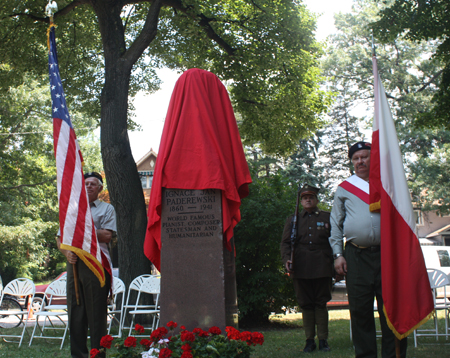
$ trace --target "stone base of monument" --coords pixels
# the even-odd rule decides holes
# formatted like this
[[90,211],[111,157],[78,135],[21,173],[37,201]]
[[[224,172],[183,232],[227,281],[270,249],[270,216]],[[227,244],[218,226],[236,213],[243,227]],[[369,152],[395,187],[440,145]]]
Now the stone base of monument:
[[164,326],[170,321],[178,322],[178,326],[183,325],[189,330],[199,327],[205,330],[213,326],[218,326],[224,334],[226,325],[238,328],[236,281],[234,255],[234,246],[231,252],[226,248],[223,241],[221,191],[216,189],[198,190],[163,189],[162,196],[161,231],[161,295],[160,299],[161,309],[160,325]]

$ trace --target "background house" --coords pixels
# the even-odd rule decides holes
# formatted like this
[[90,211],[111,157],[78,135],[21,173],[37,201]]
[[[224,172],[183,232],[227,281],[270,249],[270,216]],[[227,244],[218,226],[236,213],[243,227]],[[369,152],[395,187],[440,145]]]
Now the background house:
[[450,215],[442,215],[435,211],[423,211],[420,209],[414,209],[415,216],[419,239],[422,245],[439,245],[450,246]]
[[136,165],[140,177],[145,199],[146,206],[148,207],[152,183],[153,179],[154,171],[157,155],[151,148],[150,151],[144,155],[141,159],[137,161]]
[[[138,172],[140,177],[144,195],[146,206],[148,208],[149,201],[154,172],[155,165],[156,161],[157,153],[150,149],[150,151],[143,156],[136,164]],[[110,249],[112,262],[114,267],[118,267],[118,246],[116,245]],[[107,190],[101,192],[101,199],[109,203],[109,194]],[[104,176],[104,173],[101,174]]]

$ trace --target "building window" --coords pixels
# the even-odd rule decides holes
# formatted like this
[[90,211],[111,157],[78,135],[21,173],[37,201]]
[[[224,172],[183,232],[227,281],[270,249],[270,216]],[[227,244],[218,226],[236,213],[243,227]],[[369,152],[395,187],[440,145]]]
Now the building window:
[[420,210],[414,210],[414,214],[416,223],[416,225],[421,226],[425,225],[424,224],[422,211]]
[[153,176],[150,176],[149,179],[149,188],[153,187],[152,186]]
[[441,266],[442,267],[450,267],[450,258],[448,250],[437,250]]
[[141,179],[142,188],[145,189],[147,188],[147,176],[142,176]]

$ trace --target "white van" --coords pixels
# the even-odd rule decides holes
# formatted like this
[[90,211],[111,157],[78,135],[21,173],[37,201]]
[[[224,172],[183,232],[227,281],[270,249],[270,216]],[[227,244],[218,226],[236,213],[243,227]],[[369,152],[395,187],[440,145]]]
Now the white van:
[[436,246],[421,246],[425,261],[426,267],[428,269],[437,269],[442,271],[449,276],[450,272],[450,246]]

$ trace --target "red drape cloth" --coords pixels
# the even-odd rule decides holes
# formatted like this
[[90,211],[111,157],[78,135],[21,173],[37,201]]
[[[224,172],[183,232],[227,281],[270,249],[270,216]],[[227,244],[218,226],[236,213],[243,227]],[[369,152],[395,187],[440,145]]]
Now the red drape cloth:
[[144,246],[144,253],[155,266],[160,271],[161,232],[161,196],[162,188],[191,189],[220,189],[222,193],[222,214],[224,239],[228,244],[233,235],[233,229],[240,220],[240,200],[248,195],[248,185],[252,181],[245,157],[232,106],[226,88],[215,75],[207,71],[193,68],[187,71],[178,79],[171,98],[166,118],[156,163],[148,212],[148,223]]

